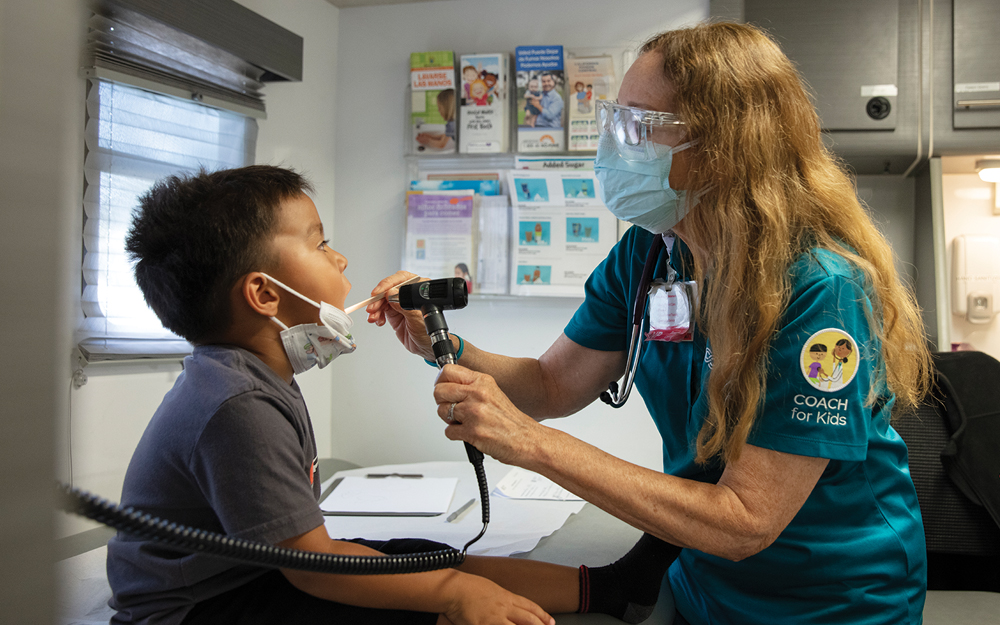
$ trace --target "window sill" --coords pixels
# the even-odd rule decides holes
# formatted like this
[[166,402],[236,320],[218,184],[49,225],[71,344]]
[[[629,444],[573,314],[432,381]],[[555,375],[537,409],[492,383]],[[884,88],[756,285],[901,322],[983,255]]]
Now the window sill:
[[98,363],[113,362],[144,361],[180,361],[193,352],[193,346],[186,341],[177,339],[172,340],[164,339],[128,339],[124,338],[108,339],[89,338],[82,341],[78,344],[78,348],[82,366]]

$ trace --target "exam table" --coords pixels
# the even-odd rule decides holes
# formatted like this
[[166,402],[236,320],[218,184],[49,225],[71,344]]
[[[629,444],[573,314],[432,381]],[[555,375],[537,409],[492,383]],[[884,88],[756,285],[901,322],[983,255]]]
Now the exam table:
[[[105,572],[106,543],[115,532],[109,528],[101,527],[56,541],[58,583],[61,591],[58,624],[63,625],[87,625],[106,624],[113,612],[106,604],[111,595]],[[590,504],[586,504],[578,514],[571,516],[557,532],[543,539],[529,552],[511,556],[572,566],[601,566],[616,560],[629,550],[641,536],[641,532]],[[923,616],[925,625],[1000,624],[1000,593],[952,591],[932,591],[927,593],[927,600]],[[664,584],[656,608],[646,623],[650,625],[672,625],[674,613],[673,599],[668,585]],[[622,621],[606,615],[596,614],[554,615],[558,625],[620,625]],[[320,460],[320,475],[328,476],[342,470],[360,468],[356,464],[332,459]]]

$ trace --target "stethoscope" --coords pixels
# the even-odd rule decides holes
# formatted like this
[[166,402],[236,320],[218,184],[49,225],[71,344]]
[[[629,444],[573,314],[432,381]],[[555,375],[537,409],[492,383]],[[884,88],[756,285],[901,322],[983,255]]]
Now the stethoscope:
[[[620,408],[625,404],[632,389],[635,375],[642,349],[641,333],[646,310],[648,303],[653,272],[660,252],[666,245],[665,238],[670,238],[672,244],[674,235],[671,231],[662,235],[655,236],[646,257],[640,281],[634,298],[631,317],[632,323],[625,373],[623,379],[624,389],[619,393],[619,384],[616,380],[611,382],[607,391],[601,392],[600,399],[614,408]],[[668,282],[673,282],[676,276],[676,272],[670,264],[668,248]]]

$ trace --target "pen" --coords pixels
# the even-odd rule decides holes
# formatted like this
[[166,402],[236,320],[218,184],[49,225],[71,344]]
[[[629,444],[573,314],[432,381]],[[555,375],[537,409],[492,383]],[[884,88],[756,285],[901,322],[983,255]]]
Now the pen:
[[476,501],[475,499],[471,499],[463,505],[458,509],[447,517],[446,522],[455,522],[459,520],[473,505]]
[[414,479],[423,477],[423,474],[414,474],[392,473],[372,473],[366,475],[366,478],[386,478],[393,477]]

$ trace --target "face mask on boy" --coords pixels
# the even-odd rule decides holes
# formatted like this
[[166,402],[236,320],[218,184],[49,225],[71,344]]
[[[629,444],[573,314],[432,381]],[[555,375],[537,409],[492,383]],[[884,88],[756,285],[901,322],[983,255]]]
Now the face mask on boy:
[[267,274],[262,274],[281,288],[320,309],[319,316],[322,324],[300,324],[290,328],[275,317],[270,318],[284,329],[280,334],[284,348],[295,373],[300,374],[316,366],[323,368],[339,355],[355,351],[357,345],[349,331],[354,322],[345,312],[325,302],[318,303],[304,296]]

